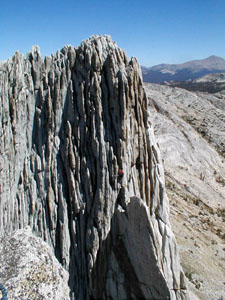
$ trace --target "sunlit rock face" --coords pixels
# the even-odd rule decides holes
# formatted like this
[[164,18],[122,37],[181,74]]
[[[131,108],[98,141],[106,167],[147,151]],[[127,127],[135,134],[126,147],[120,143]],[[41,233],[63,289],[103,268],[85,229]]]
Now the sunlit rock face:
[[174,236],[171,230],[169,218],[169,207],[164,184],[164,173],[158,148],[147,113],[148,104],[142,83],[141,70],[135,58],[131,59],[107,36],[94,36],[77,47],[67,46],[53,55],[42,60],[39,48],[35,46],[25,59],[19,52],[1,67],[0,76],[0,137],[1,169],[0,233],[4,235],[27,225],[54,249],[57,258],[69,273],[69,284],[71,291],[71,298],[82,299],[187,299],[184,276],[180,265]]
[[[171,224],[178,244],[183,269],[189,280],[189,293],[191,289],[201,300],[210,299],[219,299],[225,296],[224,291],[225,250],[224,246],[225,232],[225,155],[225,103],[224,98],[225,90],[213,94],[207,93],[188,91],[184,89],[162,85],[145,83],[145,90],[149,100],[149,108],[151,120],[154,125],[154,132],[158,141],[164,165],[167,193],[170,203]],[[215,77],[222,82],[220,76],[211,75],[198,80],[198,82]],[[195,299],[192,294],[191,299]]]
[[7,299],[11,300],[22,299],[31,300],[38,299],[47,300],[51,299],[60,300],[70,300],[70,290],[68,284],[67,285],[69,275],[67,271],[62,267],[57,259],[56,259],[52,250],[44,241],[33,234],[32,233],[29,227],[26,228],[18,230],[9,235],[0,238],[0,257],[1,273],[0,277],[2,288],[0,286],[0,297],[1,295],[1,291],[5,293],[3,300]]

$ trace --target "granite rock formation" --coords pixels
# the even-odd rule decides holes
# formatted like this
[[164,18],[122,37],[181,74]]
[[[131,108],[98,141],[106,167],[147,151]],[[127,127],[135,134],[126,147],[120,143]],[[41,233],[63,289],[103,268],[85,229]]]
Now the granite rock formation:
[[30,227],[24,229],[20,229],[8,236],[2,237],[0,240],[0,247],[1,283],[4,287],[6,291],[8,300],[31,300],[38,299],[47,300],[51,299],[60,300],[70,300],[70,290],[67,283],[69,276],[68,272],[62,267],[56,258],[51,248],[41,239],[32,234]]
[[[149,107],[150,115],[161,153],[164,164],[167,194],[170,200],[171,222],[177,241],[183,269],[190,282],[190,288],[201,300],[210,299],[225,299],[225,294],[224,278],[225,274],[225,229],[224,225],[225,219],[225,143],[225,112],[224,91],[214,94],[187,91],[180,88],[174,88],[163,85],[145,83],[145,92],[149,98]],[[189,298],[195,299],[193,295]]]
[[53,55],[42,60],[39,47],[35,46],[25,58],[18,52],[0,68],[0,153],[1,157],[0,202],[0,232],[3,236],[28,225],[32,230],[52,247],[58,260],[69,273],[69,283],[72,299],[188,299],[184,275],[180,265],[175,239],[170,226],[168,200],[165,192],[164,175],[158,146],[154,136],[147,110],[148,105],[142,82],[141,70],[135,58],[129,60],[124,51],[117,47],[110,37],[95,36],[83,42],[78,49],[68,45]]

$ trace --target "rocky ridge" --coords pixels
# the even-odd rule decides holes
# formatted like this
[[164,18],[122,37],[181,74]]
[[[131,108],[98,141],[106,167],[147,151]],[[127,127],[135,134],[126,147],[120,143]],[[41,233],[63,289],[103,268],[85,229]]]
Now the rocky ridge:
[[141,69],[134,58],[129,61],[124,51],[117,47],[110,37],[95,36],[83,42],[80,47],[67,46],[50,57],[42,59],[39,48],[35,46],[27,56],[17,53],[1,67],[0,76],[0,200],[0,235],[4,236],[16,230],[28,226],[53,249],[58,260],[69,273],[70,297],[78,299],[169,299],[173,300],[188,299],[184,275],[180,266],[175,239],[170,226],[168,200],[165,192],[164,175],[160,155],[147,110],[148,104],[142,83]]
[[225,269],[225,233],[224,229],[225,215],[225,166],[224,153],[225,149],[224,138],[225,119],[224,92],[213,94],[191,92],[178,88],[152,84],[145,84],[145,88],[149,101],[149,110],[154,129],[160,148],[164,164],[167,193],[170,201],[171,217],[171,222],[178,244],[181,257],[181,263],[190,283],[190,289],[201,299],[217,300],[225,298],[225,287],[224,283]]

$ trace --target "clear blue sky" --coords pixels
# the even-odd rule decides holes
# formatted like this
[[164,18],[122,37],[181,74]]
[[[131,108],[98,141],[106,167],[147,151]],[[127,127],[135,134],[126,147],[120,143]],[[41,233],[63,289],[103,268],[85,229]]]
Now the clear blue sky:
[[81,41],[94,34],[110,34],[120,47],[126,50],[129,56],[136,56],[142,65],[149,66],[161,63],[180,63],[190,60],[204,58],[213,54],[218,56],[225,57],[225,0],[96,0],[36,0],[1,0],[0,7],[0,60],[4,60],[12,56],[17,49],[24,54],[30,51],[32,45],[39,45],[43,56],[54,53],[68,43],[78,47]]

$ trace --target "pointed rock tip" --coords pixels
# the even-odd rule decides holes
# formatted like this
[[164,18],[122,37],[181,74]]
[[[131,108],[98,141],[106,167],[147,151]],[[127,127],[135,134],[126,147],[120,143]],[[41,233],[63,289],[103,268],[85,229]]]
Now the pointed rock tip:
[[93,53],[97,52],[100,59],[102,63],[110,56],[116,64],[121,66],[121,62],[123,65],[123,63],[127,64],[130,60],[125,50],[121,48],[117,45],[115,41],[113,41],[111,36],[109,35],[92,35],[92,36],[85,40],[83,40],[80,46],[75,49],[79,49],[82,51],[86,51]]
[[113,41],[110,35],[92,35],[87,39],[82,41],[80,47],[85,47],[83,48],[89,47],[87,48],[97,47],[95,46],[99,47],[99,46],[104,48],[108,46],[108,45],[113,48],[118,47],[115,41]]
[[15,55],[14,53],[13,58],[15,56],[19,56],[24,55],[18,50],[16,50]]
[[38,45],[33,45],[31,49],[31,53],[33,57],[41,57],[41,53],[40,48]]
[[115,42],[113,42],[112,37],[110,35],[104,34],[106,35],[93,35],[91,36],[87,39],[82,41],[82,43],[84,42],[88,43],[88,42],[90,43],[91,41],[91,43],[99,41],[106,42],[110,42],[115,44]]
[[27,52],[26,58],[30,60],[30,61],[34,60],[35,61],[41,60],[42,62],[42,58],[40,48],[38,45],[33,45],[30,52],[28,54]]

